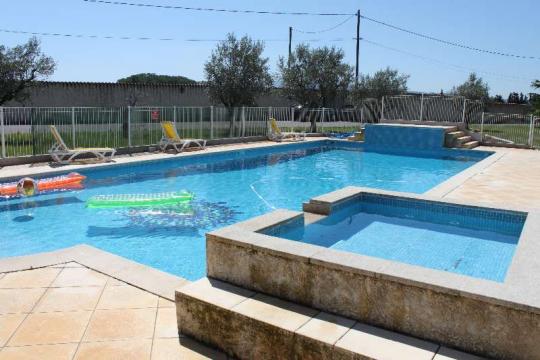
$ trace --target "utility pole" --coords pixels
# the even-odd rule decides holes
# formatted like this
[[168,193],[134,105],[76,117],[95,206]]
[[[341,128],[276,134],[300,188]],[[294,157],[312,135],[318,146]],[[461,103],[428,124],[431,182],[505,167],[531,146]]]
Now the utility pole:
[[355,83],[358,84],[359,72],[359,56],[360,28],[360,21],[361,17],[360,14],[360,10],[358,10],[356,15],[357,15],[356,44],[356,59],[355,78]]
[[288,59],[288,66],[290,67],[291,58],[292,50],[292,36],[293,28],[291,27],[289,27],[289,38]]

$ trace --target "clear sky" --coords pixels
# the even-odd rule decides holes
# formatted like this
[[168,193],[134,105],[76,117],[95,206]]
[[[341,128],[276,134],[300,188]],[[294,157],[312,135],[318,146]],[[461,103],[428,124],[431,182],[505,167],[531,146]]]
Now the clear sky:
[[[41,36],[43,50],[57,60],[58,68],[52,79],[62,81],[113,81],[133,73],[146,72],[183,75],[198,80],[204,80],[203,65],[216,42],[187,42],[183,39],[223,39],[228,31],[241,35],[247,34],[256,39],[267,40],[265,51],[274,72],[278,56],[286,56],[288,49],[288,26],[307,31],[328,28],[346,19],[346,16],[334,17],[249,15],[146,8],[88,3],[81,0],[3,0],[0,29],[107,36],[140,36],[158,38],[174,38],[175,41],[149,41],[69,38]],[[540,58],[540,0],[383,0],[337,1],[305,0],[286,1],[210,0],[122,0],[142,3],[239,9],[354,13],[359,8],[363,15],[418,32],[479,48]],[[501,94],[505,99],[510,91],[531,93],[530,82],[540,77],[540,59],[522,59],[485,54],[441,44],[390,29],[362,19],[360,35],[366,39],[400,51],[395,51],[361,41],[360,54],[360,71],[367,74],[388,66],[410,75],[409,89],[415,91],[446,91],[465,80],[470,70],[474,70],[489,83],[491,95]],[[294,32],[293,45],[310,38],[312,46],[333,45],[344,49],[347,62],[354,66],[356,20],[354,18],[332,31],[313,35]],[[29,35],[0,33],[0,44],[11,46],[26,41]]]

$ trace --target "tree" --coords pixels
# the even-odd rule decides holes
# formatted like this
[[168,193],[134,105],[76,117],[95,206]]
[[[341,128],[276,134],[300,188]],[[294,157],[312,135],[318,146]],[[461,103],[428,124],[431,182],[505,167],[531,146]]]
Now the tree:
[[179,76],[163,75],[152,73],[139,73],[117,80],[118,83],[129,84],[179,84],[179,85],[196,83],[196,81],[183,76]]
[[[397,95],[407,93],[407,83],[410,76],[405,74],[400,74],[397,70],[389,68],[378,71],[372,75],[367,74],[365,75],[362,74],[359,78],[358,84],[354,88],[352,94],[353,103],[360,104],[368,99],[375,99],[379,101],[385,96]],[[371,114],[371,118],[376,119],[380,119],[380,111],[378,103],[365,103],[365,107]]]
[[455,95],[462,96],[469,100],[474,100],[487,101],[489,98],[489,88],[488,84],[483,81],[483,79],[477,76],[476,73],[471,73],[466,81],[462,84],[452,89],[452,93]]
[[205,74],[208,84],[209,94],[212,100],[223,104],[228,110],[230,121],[231,136],[234,130],[234,118],[232,114],[232,108],[240,106],[248,106],[256,104],[256,98],[263,94],[268,93],[272,87],[273,81],[269,71],[268,58],[263,57],[264,44],[259,41],[254,41],[246,35],[238,40],[234,34],[229,33],[226,40],[220,42],[212,52],[210,59],[205,63]]
[[55,61],[50,57],[46,56],[41,52],[39,39],[31,37],[26,44],[20,45],[10,48],[0,45],[0,105],[12,100],[23,100],[27,95],[25,91],[34,81],[45,78],[53,74],[55,67]]
[[528,104],[529,102],[529,100],[527,96],[526,96],[522,93],[512,92],[511,94],[510,92],[507,102],[510,104]]
[[[326,47],[311,49],[307,44],[299,44],[288,59],[280,57],[278,65],[283,94],[306,107],[335,107],[341,105],[346,99],[353,76],[353,68],[344,62],[344,52],[340,49]],[[316,125],[315,118],[311,118],[311,132],[316,132]]]
[[[540,94],[535,94],[531,93],[530,96],[530,101],[533,106],[534,112],[533,110],[533,115],[540,116]],[[533,88],[540,89],[540,80],[534,80],[531,85]]]
[[497,103],[503,103],[505,102],[502,96],[500,95],[496,95],[492,98],[492,102]]

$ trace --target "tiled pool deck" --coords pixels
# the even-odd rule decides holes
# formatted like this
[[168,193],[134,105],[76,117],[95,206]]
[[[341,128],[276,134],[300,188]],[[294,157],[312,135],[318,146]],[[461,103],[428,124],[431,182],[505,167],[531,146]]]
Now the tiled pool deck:
[[0,274],[0,359],[58,359],[208,359],[224,358],[226,357],[193,341],[178,335],[174,302],[163,298],[87,268],[75,262],[69,262],[37,269]]
[[[215,358],[222,355],[178,335],[173,305],[174,289],[182,285],[185,280],[86,246],[79,246],[60,251],[17,258],[0,259],[0,360],[16,358],[56,359],[111,358],[182,359]],[[540,190],[537,186],[540,180],[540,151],[481,147],[478,150],[495,151],[495,155],[459,174],[431,190],[427,194],[449,200],[470,201],[528,208],[540,208]],[[41,175],[53,172],[76,171],[89,165],[75,165],[56,168],[38,164],[7,167],[0,170],[0,179],[12,178],[24,175]],[[117,157],[116,164],[191,155],[190,152],[177,155],[157,154]],[[280,145],[268,142],[210,147],[205,152],[215,152],[273,145]]]

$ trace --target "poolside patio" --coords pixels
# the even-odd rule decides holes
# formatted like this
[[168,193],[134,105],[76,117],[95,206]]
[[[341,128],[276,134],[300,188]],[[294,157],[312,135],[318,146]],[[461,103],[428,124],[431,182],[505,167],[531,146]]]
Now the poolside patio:
[[[29,260],[0,259],[0,360],[20,358],[53,359],[77,359],[94,358],[107,359],[130,358],[173,359],[226,358],[222,354],[178,335],[173,299],[175,294],[167,288],[159,289],[153,288],[151,271],[144,280],[125,270],[125,266],[115,265],[96,256],[88,256],[88,262],[73,262],[73,258],[58,259],[49,254],[35,255]],[[491,161],[456,176],[427,193],[445,199],[475,201],[488,204],[503,204],[521,207],[540,207],[540,190],[537,186],[540,179],[540,152],[532,150],[481,147],[477,149],[497,152]],[[32,166],[23,165],[1,169],[1,177],[14,177],[31,173],[36,175],[56,171],[75,171],[82,165],[76,165],[54,169],[44,165]],[[186,153],[181,155],[147,154],[130,157],[118,157],[117,163],[190,155]],[[208,152],[242,149],[270,145],[266,142],[249,144],[239,144],[211,147]],[[29,270],[30,266],[43,268]]]
[[178,336],[174,302],[155,295],[73,262],[41,268],[4,274],[0,274],[0,359],[121,359],[217,359],[226,357],[187,338]]

